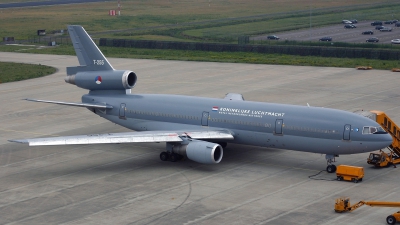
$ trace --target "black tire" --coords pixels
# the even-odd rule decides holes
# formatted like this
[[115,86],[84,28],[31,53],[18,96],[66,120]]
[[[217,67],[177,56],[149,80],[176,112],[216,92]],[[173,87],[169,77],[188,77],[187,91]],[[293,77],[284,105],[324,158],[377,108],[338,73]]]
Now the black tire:
[[166,152],[162,152],[160,155],[161,162],[162,161],[167,161],[169,157],[168,158],[168,153]]
[[396,218],[392,215],[391,215],[387,217],[386,220],[388,224],[393,225],[396,223]]
[[326,169],[327,172],[330,173],[334,173],[336,170],[336,166],[334,165],[328,165]]
[[355,183],[358,183],[358,179],[353,178],[353,182]]
[[364,178],[360,178],[359,181],[362,181],[363,179]]
[[172,162],[176,162],[178,159],[178,155],[174,153],[171,153],[169,157],[170,161]]
[[343,179],[343,177],[339,176],[337,178],[338,181],[342,181]]

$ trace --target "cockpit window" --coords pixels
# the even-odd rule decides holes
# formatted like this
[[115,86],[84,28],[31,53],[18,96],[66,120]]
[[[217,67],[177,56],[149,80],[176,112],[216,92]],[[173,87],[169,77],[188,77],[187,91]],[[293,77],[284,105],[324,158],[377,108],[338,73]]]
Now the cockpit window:
[[387,133],[383,128],[379,127],[374,127],[367,126],[363,127],[363,132],[361,133],[366,134],[385,134]]

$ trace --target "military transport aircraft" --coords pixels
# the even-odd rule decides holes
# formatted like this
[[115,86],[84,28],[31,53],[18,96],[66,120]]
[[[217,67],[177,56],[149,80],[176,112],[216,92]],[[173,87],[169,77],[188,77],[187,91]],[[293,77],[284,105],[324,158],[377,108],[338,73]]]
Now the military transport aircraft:
[[160,94],[131,94],[131,89],[135,86],[137,79],[136,74],[129,70],[115,70],[82,27],[78,25],[69,25],[68,29],[80,66],[67,68],[66,82],[88,90],[90,92],[82,96],[82,103],[27,99],[31,101],[59,104],[70,106],[85,107],[94,113],[108,120],[125,127],[139,132],[114,133],[27,139],[9,141],[21,143],[27,143],[31,146],[46,145],[59,145],[145,142],[166,142],[166,150],[160,154],[160,159],[164,161],[177,161],[183,156],[197,162],[206,164],[219,163],[223,156],[223,149],[228,142],[249,145],[326,154],[327,172],[334,172],[336,167],[333,163],[334,158],[340,154],[350,154],[367,152],[384,148],[392,143],[392,137],[382,129],[379,124],[368,118],[350,112],[326,108],[246,101],[241,94],[231,93],[227,94],[224,99]]

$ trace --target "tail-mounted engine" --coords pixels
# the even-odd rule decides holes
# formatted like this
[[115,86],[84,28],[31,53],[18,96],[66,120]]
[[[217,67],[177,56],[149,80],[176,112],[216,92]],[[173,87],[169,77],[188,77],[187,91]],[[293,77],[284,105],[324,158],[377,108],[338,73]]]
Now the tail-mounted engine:
[[66,83],[74,84],[79,87],[90,90],[121,90],[132,89],[135,85],[137,81],[137,76],[133,71],[113,70],[109,70],[105,71],[93,71],[79,72],[74,75],[70,75],[65,78]]

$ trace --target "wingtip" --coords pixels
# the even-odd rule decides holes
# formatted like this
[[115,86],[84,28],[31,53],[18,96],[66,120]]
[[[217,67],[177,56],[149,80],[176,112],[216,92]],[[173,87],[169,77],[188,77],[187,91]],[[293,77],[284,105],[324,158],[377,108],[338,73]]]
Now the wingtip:
[[20,139],[18,140],[8,140],[9,142],[18,143],[28,144],[29,142],[25,139]]

